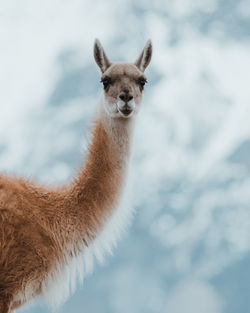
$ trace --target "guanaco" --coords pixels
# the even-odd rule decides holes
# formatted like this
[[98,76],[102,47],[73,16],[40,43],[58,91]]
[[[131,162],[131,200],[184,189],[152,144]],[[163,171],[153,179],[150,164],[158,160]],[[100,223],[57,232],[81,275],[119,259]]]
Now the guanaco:
[[85,164],[69,182],[58,187],[48,187],[26,179],[0,175],[0,313],[9,313],[34,298],[41,296],[50,304],[56,306],[65,300],[74,287],[78,277],[81,281],[86,273],[91,271],[94,258],[101,259],[104,251],[110,251],[131,216],[131,209],[121,204],[126,197],[124,193],[130,156],[131,141],[136,115],[140,107],[144,85],[147,81],[144,71],[150,62],[152,54],[152,44],[149,39],[135,63],[111,63],[108,58],[99,40],[96,39],[94,45],[94,58],[101,71],[101,80],[103,87],[92,129],[92,139],[87,151]]

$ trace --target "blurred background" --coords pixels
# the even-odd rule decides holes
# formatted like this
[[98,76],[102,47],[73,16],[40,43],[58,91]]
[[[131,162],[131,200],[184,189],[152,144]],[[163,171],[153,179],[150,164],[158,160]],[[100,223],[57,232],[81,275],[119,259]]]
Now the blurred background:
[[[137,121],[132,169],[132,204],[137,210],[131,226],[114,251],[114,256],[107,256],[105,265],[96,264],[94,274],[85,278],[84,283],[58,312],[94,313],[245,313],[250,311],[250,73],[250,0],[143,0],[114,0],[110,1],[92,0],[18,0],[6,1],[0,0],[0,171],[11,174],[15,173],[50,183],[61,183],[73,176],[83,159],[88,130],[101,89],[100,76],[92,55],[94,38],[99,37],[111,61],[134,62],[148,38],[152,38],[154,47],[152,62],[146,72],[149,82],[145,89],[144,103]],[[19,312],[49,313],[49,308],[39,302],[23,308]]]

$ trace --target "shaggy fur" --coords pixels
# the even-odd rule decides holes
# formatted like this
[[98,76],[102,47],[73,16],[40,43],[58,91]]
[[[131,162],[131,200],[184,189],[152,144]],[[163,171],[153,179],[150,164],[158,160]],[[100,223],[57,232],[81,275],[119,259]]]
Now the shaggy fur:
[[[92,132],[92,142],[89,147],[85,165],[79,171],[78,175],[70,182],[58,188],[48,188],[22,178],[0,176],[0,313],[8,313],[41,294],[53,305],[58,305],[68,296],[70,289],[74,289],[75,279],[92,269],[93,255],[100,259],[104,250],[110,250],[121,230],[130,218],[131,211],[121,205],[129,160],[131,136],[133,130],[135,106],[126,101],[110,113],[110,106],[114,106],[115,102],[110,103],[111,92],[117,103],[124,88],[128,88],[134,102],[139,105],[142,89],[136,78],[144,76],[143,71],[149,62],[148,55],[152,53],[147,47],[143,50],[146,57],[141,56],[141,61],[146,63],[134,65],[128,64],[115,65],[109,62],[99,41],[96,41],[94,48],[95,59],[103,74],[110,77],[114,84],[105,90],[100,102],[98,114]],[[115,87],[115,79],[118,85]]]

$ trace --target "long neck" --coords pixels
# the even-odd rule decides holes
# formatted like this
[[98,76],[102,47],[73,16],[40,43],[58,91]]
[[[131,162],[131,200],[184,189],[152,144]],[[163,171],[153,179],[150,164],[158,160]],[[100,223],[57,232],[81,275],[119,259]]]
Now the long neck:
[[131,136],[133,125],[133,119],[114,119],[109,117],[101,108],[92,133],[93,138],[89,148],[85,165],[80,171],[78,176],[73,183],[73,187],[71,192],[72,200],[75,204],[78,221],[76,225],[79,235],[84,237],[84,242],[91,242],[102,228],[105,222],[113,212],[119,202],[119,199],[123,190],[124,183],[126,176],[130,153]]

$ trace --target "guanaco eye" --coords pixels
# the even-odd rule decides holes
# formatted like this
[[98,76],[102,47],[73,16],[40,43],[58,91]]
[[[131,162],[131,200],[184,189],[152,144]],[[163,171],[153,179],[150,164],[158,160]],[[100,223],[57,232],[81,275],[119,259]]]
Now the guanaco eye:
[[142,77],[138,79],[138,83],[141,89],[143,89],[144,85],[147,83],[147,79],[143,77]]
[[112,85],[112,79],[110,77],[106,76],[102,78],[101,81],[103,84],[105,91],[110,85],[111,83]]

